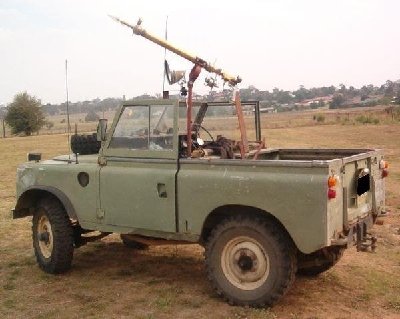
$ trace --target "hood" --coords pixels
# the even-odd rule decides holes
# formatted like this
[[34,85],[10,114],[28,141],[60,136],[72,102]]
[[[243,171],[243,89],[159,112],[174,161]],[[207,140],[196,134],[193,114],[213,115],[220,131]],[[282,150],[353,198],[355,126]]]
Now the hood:
[[[89,155],[78,155],[78,163],[97,163],[98,159],[98,154],[93,154]],[[76,155],[74,154],[70,154],[68,155],[61,155],[57,156],[52,159],[53,161],[70,162],[68,161],[75,162],[76,162]]]

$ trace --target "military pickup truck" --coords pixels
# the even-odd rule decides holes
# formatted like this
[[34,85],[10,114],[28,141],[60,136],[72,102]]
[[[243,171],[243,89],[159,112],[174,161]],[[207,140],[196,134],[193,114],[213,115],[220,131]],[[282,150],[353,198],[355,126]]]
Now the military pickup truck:
[[[17,201],[13,214],[14,219],[33,215],[33,246],[38,264],[45,272],[57,274],[67,271],[71,267],[74,249],[93,239],[113,233],[121,234],[124,243],[139,248],[156,243],[198,243],[205,248],[205,260],[208,277],[219,295],[232,304],[254,306],[273,305],[288,291],[297,273],[316,275],[332,267],[338,260],[346,248],[355,244],[360,251],[376,244],[369,232],[375,220],[385,209],[384,177],[388,175],[388,165],[381,150],[367,149],[271,149],[249,142],[250,147],[245,157],[241,156],[237,139],[237,120],[233,103],[206,103],[194,102],[191,135],[186,134],[186,104],[171,100],[136,100],[124,103],[116,114],[109,130],[105,120],[100,120],[97,133],[101,146],[97,154],[82,155],[72,154],[42,161],[39,154],[29,154],[29,161],[19,166],[17,172]],[[249,140],[262,141],[259,106],[257,102],[243,103]],[[187,151],[189,137],[192,148],[190,155]]]

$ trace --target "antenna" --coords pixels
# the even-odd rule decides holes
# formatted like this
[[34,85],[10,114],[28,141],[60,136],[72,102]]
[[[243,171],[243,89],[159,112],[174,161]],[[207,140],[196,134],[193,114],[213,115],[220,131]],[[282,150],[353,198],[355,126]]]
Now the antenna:
[[68,62],[66,58],[65,63],[65,76],[66,94],[66,102],[67,120],[67,130],[68,146],[69,162],[71,162],[70,153],[70,124],[69,109],[69,105],[68,86]]
[[[168,15],[166,16],[165,29],[165,39],[167,42],[168,38],[167,35],[168,19]],[[164,66],[163,86],[163,93],[165,90],[165,84],[166,72],[167,72]],[[164,49],[164,65],[166,61],[166,59],[167,50],[165,47]]]

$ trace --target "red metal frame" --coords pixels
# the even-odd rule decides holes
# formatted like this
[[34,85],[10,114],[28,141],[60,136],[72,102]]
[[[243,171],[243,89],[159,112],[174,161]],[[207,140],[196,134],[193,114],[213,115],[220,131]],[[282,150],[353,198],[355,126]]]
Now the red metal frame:
[[200,73],[202,68],[199,64],[195,64],[192,69],[189,75],[188,87],[187,108],[187,157],[189,158],[191,157],[192,149],[192,117],[193,95],[193,85]]

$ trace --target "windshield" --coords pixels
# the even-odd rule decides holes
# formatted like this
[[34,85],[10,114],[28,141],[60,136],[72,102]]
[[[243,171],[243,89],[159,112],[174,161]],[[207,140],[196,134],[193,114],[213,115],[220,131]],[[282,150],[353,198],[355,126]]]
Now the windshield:
[[[215,139],[221,135],[229,139],[236,140],[240,140],[240,134],[237,114],[235,106],[232,103],[220,104],[205,103],[201,105],[195,105],[192,109],[192,130],[198,133],[202,139],[207,140]],[[255,116],[255,105],[244,105],[242,106],[248,140],[256,141]],[[179,134],[186,134],[186,105],[181,106],[179,112]]]
[[141,106],[129,106],[125,107],[116,126],[110,142],[110,148],[122,148],[148,150],[167,150],[173,148],[173,106],[169,105],[145,105]]

